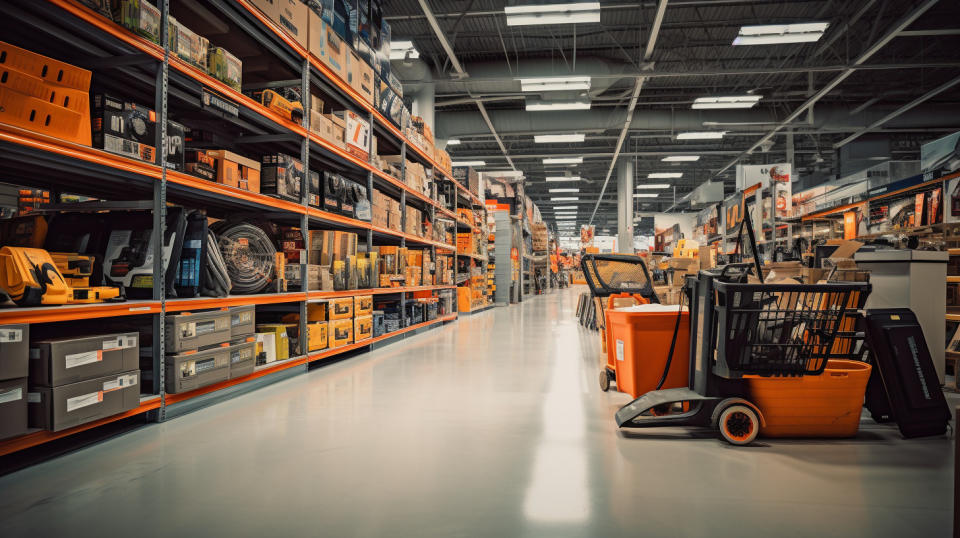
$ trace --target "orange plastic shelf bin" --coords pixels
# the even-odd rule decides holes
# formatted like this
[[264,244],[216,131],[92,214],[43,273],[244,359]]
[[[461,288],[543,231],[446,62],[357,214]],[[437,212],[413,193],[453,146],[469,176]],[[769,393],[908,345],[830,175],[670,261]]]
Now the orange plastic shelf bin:
[[[607,334],[607,347],[614,356],[617,390],[629,394],[635,398],[647,392],[655,390],[665,368],[677,316],[676,306],[667,310],[652,312],[634,312],[618,310],[608,310],[606,314]],[[681,316],[675,347],[668,375],[662,389],[689,387],[689,313],[685,310]]]
[[868,363],[846,360],[829,360],[824,372],[817,376],[789,377],[773,377],[745,376],[753,402],[757,404],[763,414],[766,423],[759,435],[773,437],[852,437],[858,432],[865,391],[872,367]]

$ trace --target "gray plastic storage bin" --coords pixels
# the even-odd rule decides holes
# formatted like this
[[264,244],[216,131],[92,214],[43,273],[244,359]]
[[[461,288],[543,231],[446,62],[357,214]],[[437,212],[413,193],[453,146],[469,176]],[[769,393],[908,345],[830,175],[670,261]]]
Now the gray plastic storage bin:
[[207,347],[229,342],[231,338],[231,313],[229,309],[167,315],[165,319],[166,326],[165,337],[167,353],[175,353]]
[[189,391],[229,379],[230,373],[230,346],[222,346],[211,349],[175,355],[168,355],[165,362],[166,374],[166,393],[176,393]]

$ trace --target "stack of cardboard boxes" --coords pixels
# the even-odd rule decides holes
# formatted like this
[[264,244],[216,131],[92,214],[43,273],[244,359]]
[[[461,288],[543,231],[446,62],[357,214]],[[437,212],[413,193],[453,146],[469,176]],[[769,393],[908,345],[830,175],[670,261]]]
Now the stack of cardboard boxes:
[[19,435],[26,432],[28,425],[28,407],[27,403],[29,366],[29,325],[0,325],[0,439]]
[[372,199],[372,225],[398,231],[401,229],[401,220],[400,203],[395,199],[385,194],[378,190],[374,189]]
[[423,212],[407,204],[406,209],[406,214],[404,232],[413,235],[420,237],[424,237],[423,222]]
[[178,393],[193,390],[219,382],[244,376],[253,372],[257,354],[255,306],[244,306],[197,312],[189,312],[166,316],[165,345],[167,354],[165,358],[165,390],[169,393]]
[[140,366],[139,334],[135,332],[121,332],[90,336],[64,337],[30,342],[29,348],[30,389],[27,398],[30,427],[59,431],[127,411],[138,406],[140,402]]

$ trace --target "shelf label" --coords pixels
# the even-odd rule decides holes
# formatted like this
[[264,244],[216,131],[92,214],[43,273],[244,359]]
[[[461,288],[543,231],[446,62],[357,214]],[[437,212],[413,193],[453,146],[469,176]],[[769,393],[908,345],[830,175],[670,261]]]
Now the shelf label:
[[65,357],[65,368],[68,369],[81,366],[92,363],[102,361],[102,350],[91,351],[67,355]]
[[618,339],[616,342],[616,359],[619,361],[625,361],[624,352],[624,342]]
[[10,343],[21,342],[23,339],[23,333],[22,329],[0,329],[0,343]]
[[151,310],[151,306],[144,306],[140,307],[131,307],[127,310],[130,312],[143,311],[147,311]]
[[209,91],[205,88],[202,88],[201,102],[202,108],[210,110],[234,117],[239,117],[239,108],[237,104]]
[[23,397],[23,392],[21,386],[16,388],[5,392],[0,392],[0,404],[21,400]]
[[41,393],[37,392],[28,392],[27,397],[27,403],[42,403],[42,397]]
[[67,399],[66,404],[66,408],[67,412],[71,412],[77,409],[97,404],[102,402],[103,396],[102,391],[97,391],[95,392]]

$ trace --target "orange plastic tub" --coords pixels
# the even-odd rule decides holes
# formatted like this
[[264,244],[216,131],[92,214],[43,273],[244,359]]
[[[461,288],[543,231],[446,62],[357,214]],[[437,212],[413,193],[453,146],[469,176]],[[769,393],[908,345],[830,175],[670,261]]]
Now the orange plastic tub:
[[[658,311],[634,312],[619,310],[608,310],[606,314],[607,350],[614,358],[617,390],[629,394],[635,398],[647,392],[655,390],[664,370],[677,318],[677,306],[646,305],[647,308],[662,308]],[[668,375],[662,389],[689,387],[689,313],[685,310],[681,316],[673,357]]]
[[830,360],[823,374],[816,376],[790,377],[781,378],[773,377],[746,376],[752,400],[760,409],[766,423],[759,435],[774,437],[852,437],[858,432],[865,391],[872,368],[870,364],[847,360]]

